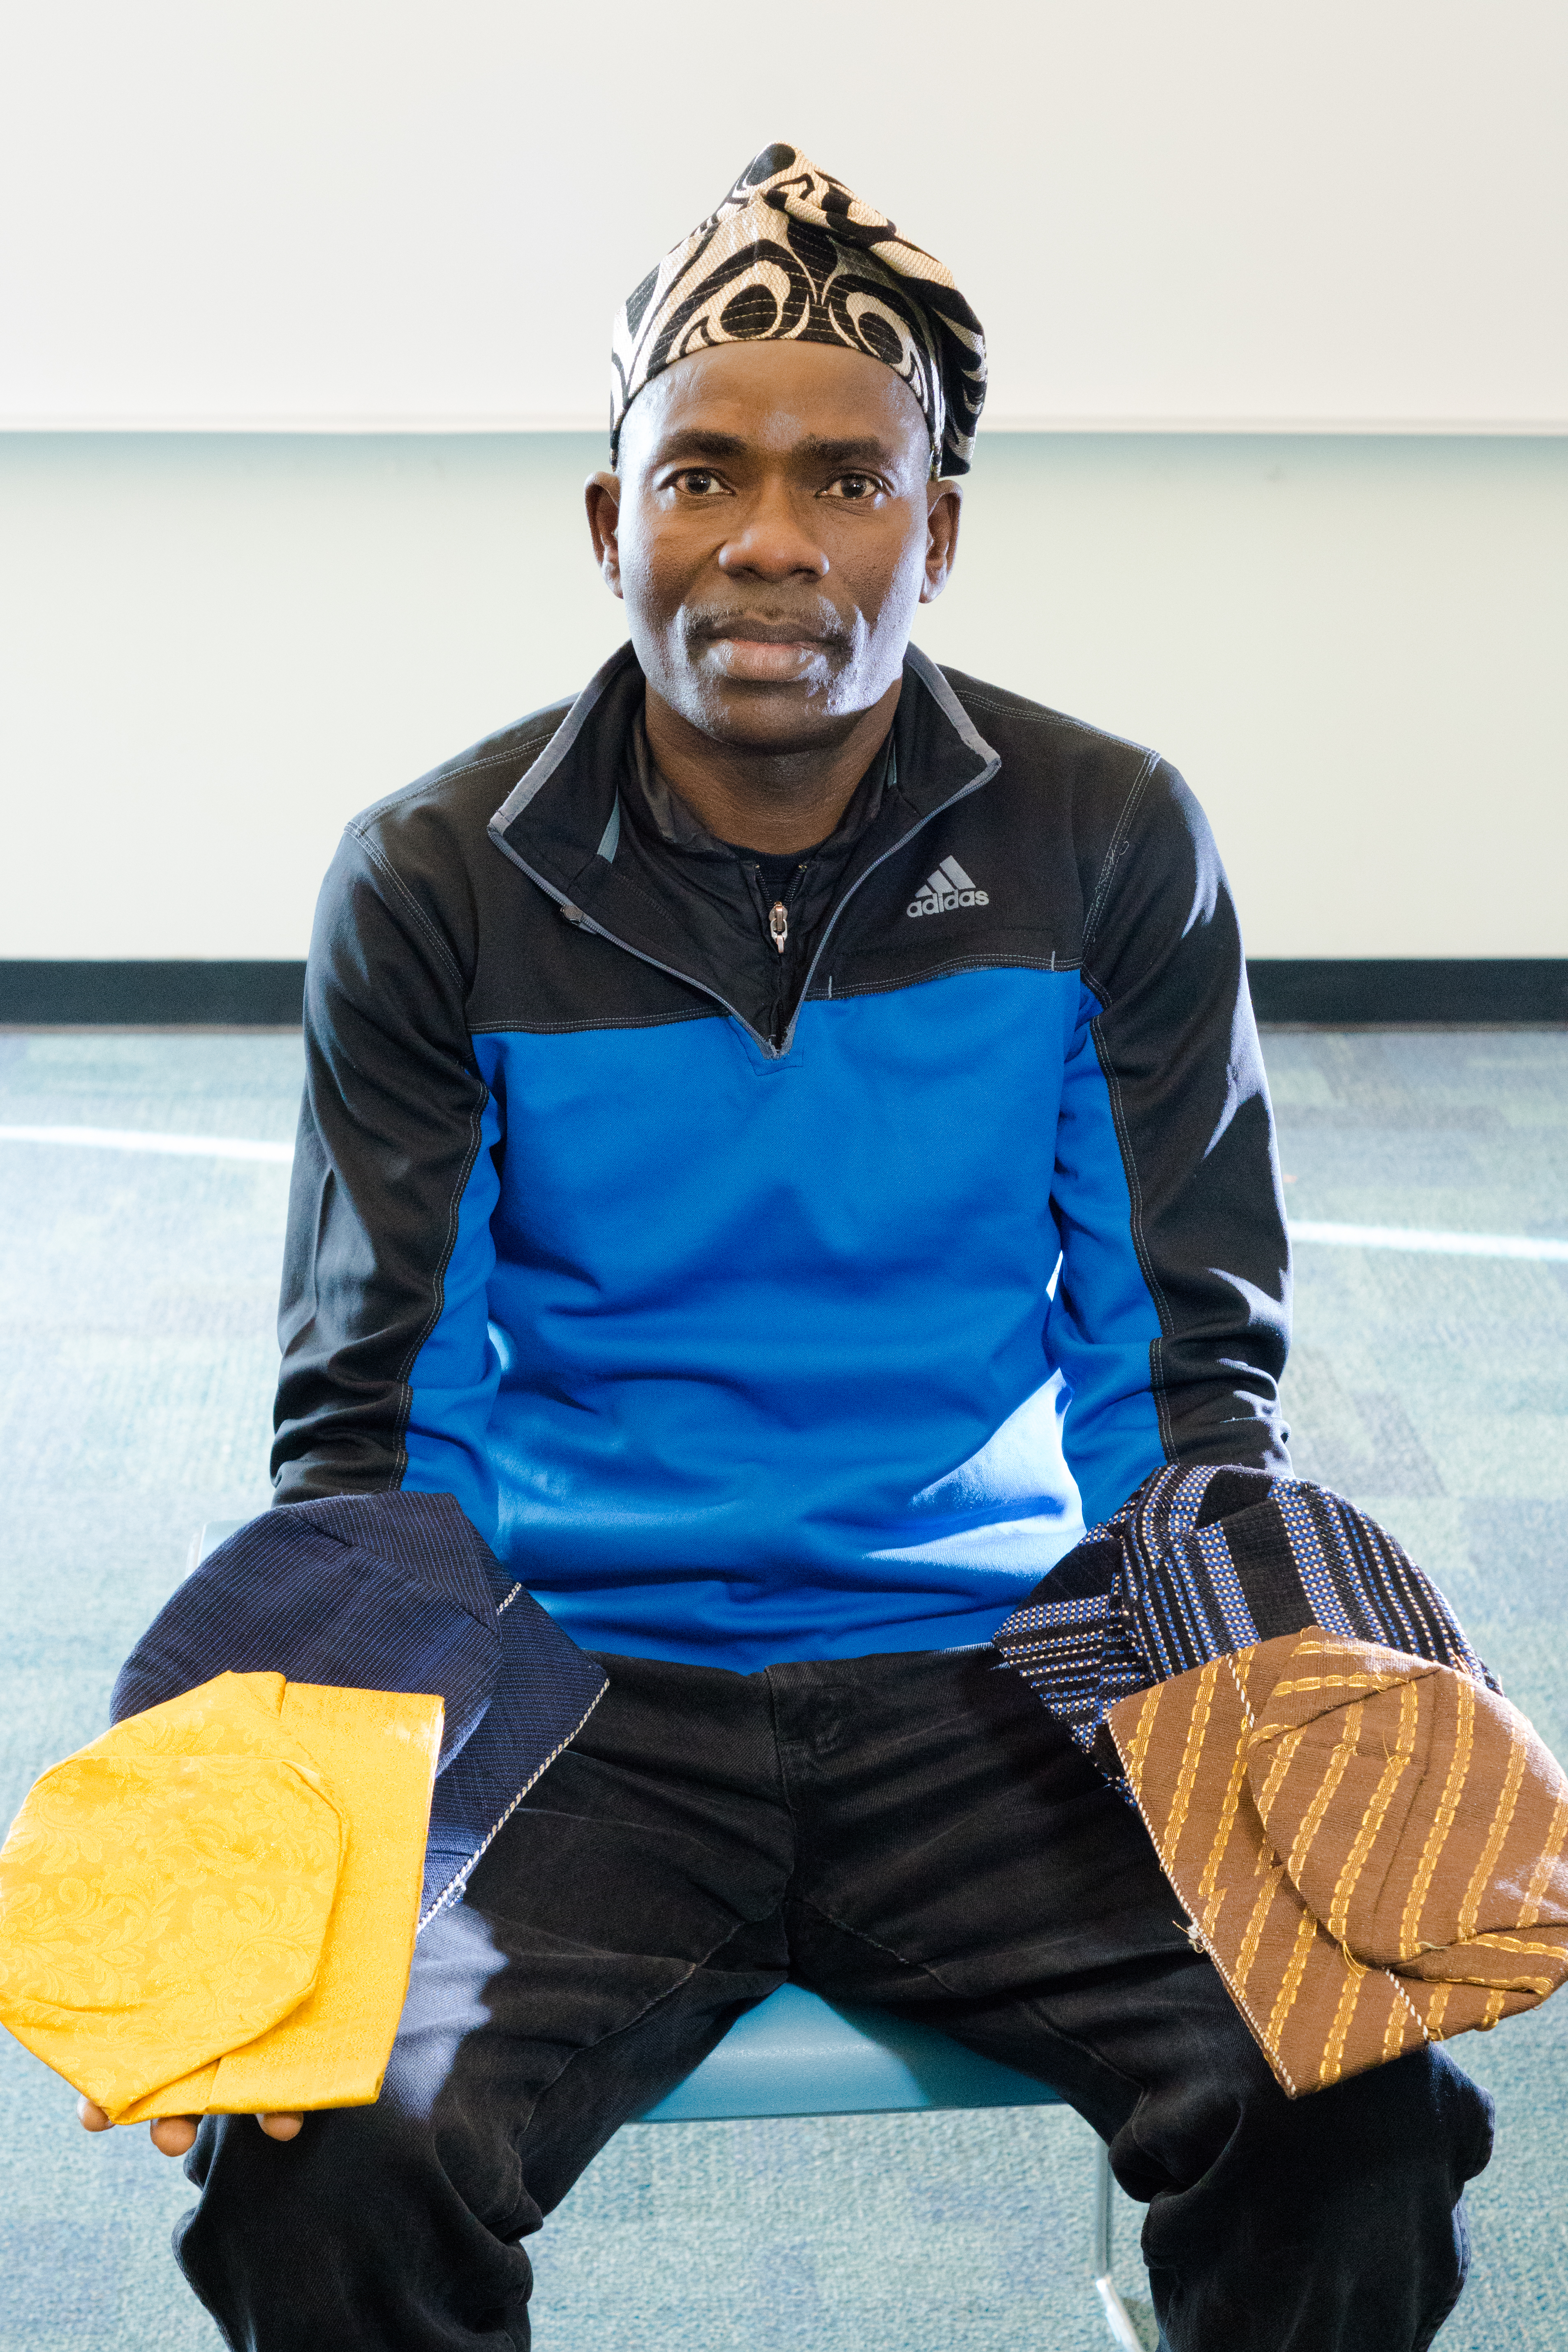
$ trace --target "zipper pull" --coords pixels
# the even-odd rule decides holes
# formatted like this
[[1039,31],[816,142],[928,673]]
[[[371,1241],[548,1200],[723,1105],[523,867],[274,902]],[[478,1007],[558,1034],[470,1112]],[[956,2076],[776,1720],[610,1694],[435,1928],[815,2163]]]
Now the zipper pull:
[[786,907],[782,899],[774,902],[769,913],[769,931],[777,950],[780,954],[784,953],[788,935],[788,918]]

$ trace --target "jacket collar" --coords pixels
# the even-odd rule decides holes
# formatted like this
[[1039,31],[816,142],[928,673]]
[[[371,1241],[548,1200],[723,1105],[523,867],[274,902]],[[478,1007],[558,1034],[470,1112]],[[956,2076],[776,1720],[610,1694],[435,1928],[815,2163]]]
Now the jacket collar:
[[[620,795],[629,730],[644,690],[643,675],[629,644],[603,667],[573,706],[561,727],[491,819],[488,830],[498,849],[558,902],[566,917],[705,992],[740,1021],[770,1060],[788,1051],[795,1023],[780,1046],[762,1038],[731,1002],[724,972],[709,969],[691,937],[669,923],[616,861],[622,818]],[[987,782],[1002,763],[966,714],[944,675],[912,646],[904,659],[904,685],[894,723],[896,777],[878,817],[858,837],[837,881],[836,902],[817,941],[801,1002],[846,902],[867,876],[938,813]]]
[[[738,845],[714,835],[676,793],[655,762],[647,740],[644,711],[635,714],[630,733],[629,758],[622,776],[623,814],[637,827],[667,848],[735,866]],[[860,779],[834,831],[811,849],[813,856],[847,853],[858,836],[879,814],[891,769],[895,768],[893,731]]]
[[[618,797],[630,729],[644,691],[643,675],[629,643],[606,661],[579,695],[561,726],[491,818],[489,830],[497,846],[556,897],[582,906],[610,869],[620,830]],[[899,794],[918,824],[987,781],[1000,764],[938,667],[912,646],[905,654],[904,686],[895,720]]]

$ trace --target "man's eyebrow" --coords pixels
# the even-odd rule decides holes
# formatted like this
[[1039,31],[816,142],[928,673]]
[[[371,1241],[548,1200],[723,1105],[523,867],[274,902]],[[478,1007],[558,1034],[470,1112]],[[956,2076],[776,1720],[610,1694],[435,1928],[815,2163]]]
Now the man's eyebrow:
[[736,457],[745,456],[749,445],[742,437],[728,433],[697,427],[689,427],[670,433],[658,444],[653,457],[654,464],[663,465],[676,460],[703,457]]
[[860,467],[888,468],[897,464],[899,452],[875,435],[842,439],[809,436],[798,445],[792,454],[846,469]]
[[[792,461],[832,466],[842,470],[859,467],[889,468],[898,463],[898,452],[876,436],[839,438],[808,436],[794,445],[787,455]],[[651,462],[660,466],[685,460],[744,457],[754,453],[756,446],[739,435],[689,426],[673,432],[658,444]]]

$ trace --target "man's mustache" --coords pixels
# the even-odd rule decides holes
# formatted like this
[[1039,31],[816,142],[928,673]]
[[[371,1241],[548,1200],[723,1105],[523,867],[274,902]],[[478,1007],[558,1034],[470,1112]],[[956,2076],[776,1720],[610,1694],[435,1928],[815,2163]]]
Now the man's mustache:
[[833,648],[847,648],[851,639],[839,615],[830,607],[816,605],[807,611],[782,612],[750,606],[689,612],[683,616],[683,631],[689,643],[698,644],[736,637],[769,643],[812,643]]

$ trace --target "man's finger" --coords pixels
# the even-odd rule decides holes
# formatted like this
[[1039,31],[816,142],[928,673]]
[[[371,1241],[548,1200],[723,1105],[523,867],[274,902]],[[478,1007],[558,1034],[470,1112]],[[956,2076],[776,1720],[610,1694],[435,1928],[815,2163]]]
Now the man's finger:
[[[149,2127],[153,2145],[168,2157],[176,2158],[186,2154],[194,2144],[198,2129],[198,2118],[180,2116],[160,2118]],[[293,2113],[259,2114],[256,2118],[264,2133],[278,2142],[290,2142],[302,2129],[303,2115]],[[77,2111],[83,2128],[95,2133],[110,2129],[110,2120],[105,2111],[84,2095],[79,2098]]]

